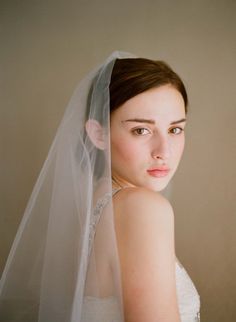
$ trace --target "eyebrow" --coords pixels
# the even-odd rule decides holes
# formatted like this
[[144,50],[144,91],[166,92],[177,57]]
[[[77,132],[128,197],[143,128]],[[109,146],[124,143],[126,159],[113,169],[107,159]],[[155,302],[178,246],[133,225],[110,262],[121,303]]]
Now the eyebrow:
[[[155,120],[149,119],[136,118],[132,119],[129,119],[121,122],[134,122],[143,123],[154,124],[156,123]],[[170,125],[176,124],[184,122],[186,122],[186,118],[182,118],[182,119],[175,121],[171,122]]]

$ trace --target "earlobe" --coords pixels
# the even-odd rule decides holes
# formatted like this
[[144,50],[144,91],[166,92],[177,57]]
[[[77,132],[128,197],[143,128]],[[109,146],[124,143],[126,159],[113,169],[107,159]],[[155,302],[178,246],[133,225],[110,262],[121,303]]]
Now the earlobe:
[[105,149],[105,145],[104,130],[100,123],[96,120],[92,119],[89,119],[86,123],[85,125],[86,131],[91,141],[98,149],[103,150]]

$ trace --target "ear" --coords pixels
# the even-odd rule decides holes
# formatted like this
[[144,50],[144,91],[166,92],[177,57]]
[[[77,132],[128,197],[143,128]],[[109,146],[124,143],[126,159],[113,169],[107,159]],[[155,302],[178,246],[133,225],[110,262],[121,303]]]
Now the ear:
[[98,149],[103,150],[105,149],[106,143],[105,145],[104,134],[104,130],[100,123],[96,120],[92,119],[89,119],[86,123],[85,125],[86,131],[91,141]]

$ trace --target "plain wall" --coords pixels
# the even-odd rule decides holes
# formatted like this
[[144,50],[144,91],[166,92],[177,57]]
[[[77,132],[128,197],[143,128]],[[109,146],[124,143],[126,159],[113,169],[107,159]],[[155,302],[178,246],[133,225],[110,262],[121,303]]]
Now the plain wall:
[[175,211],[177,255],[191,276],[201,296],[201,322],[236,322],[236,256],[236,232],[235,180],[236,138],[235,131],[236,109],[235,87],[236,31],[236,1],[205,1],[103,0],[84,0],[70,1],[50,0],[0,1],[0,128],[1,196],[0,205],[0,270],[2,271],[7,256],[32,188],[38,175],[68,101],[78,81],[92,68],[102,61],[114,50],[124,50],[140,56],[167,61],[181,76],[185,82],[189,93],[190,107],[186,132],[186,148],[182,162],[171,186],[171,200]]

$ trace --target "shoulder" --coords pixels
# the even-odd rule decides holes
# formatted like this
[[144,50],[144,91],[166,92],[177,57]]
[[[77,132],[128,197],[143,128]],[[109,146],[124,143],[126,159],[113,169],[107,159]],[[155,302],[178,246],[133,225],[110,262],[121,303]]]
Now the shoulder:
[[136,220],[141,216],[149,217],[153,217],[157,220],[162,218],[168,220],[173,220],[173,211],[172,207],[170,203],[164,196],[157,192],[144,188],[126,188],[119,191],[113,198],[113,202],[116,216],[117,214],[121,221],[124,216],[126,220],[128,219],[132,220],[132,218]]
[[126,188],[115,195],[113,201],[115,221],[115,227],[118,239],[124,246],[128,242],[135,242],[135,247],[139,252],[141,248],[149,247],[147,243],[163,245],[163,247],[167,247],[174,243],[174,215],[173,210],[168,200],[159,193],[143,188]]
[[[177,307],[175,283],[175,256],[173,211],[169,201],[159,193],[141,188],[126,188],[118,192],[113,198],[113,202],[115,213],[115,226],[123,287],[124,291],[124,302],[125,310],[132,321],[155,321],[163,318],[163,311],[168,321],[180,321],[176,318]],[[169,306],[173,312],[170,312]]]

